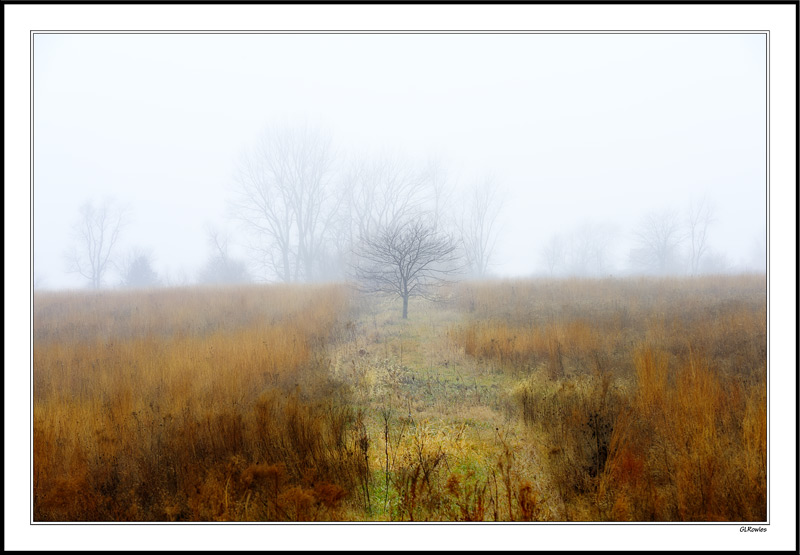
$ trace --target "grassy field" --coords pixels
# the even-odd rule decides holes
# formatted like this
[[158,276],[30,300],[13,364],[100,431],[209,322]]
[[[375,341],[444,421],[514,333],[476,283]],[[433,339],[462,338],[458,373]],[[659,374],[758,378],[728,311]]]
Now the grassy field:
[[463,283],[453,288],[442,303],[412,300],[407,321],[400,318],[400,301],[358,295],[340,285],[272,286],[89,293],[36,293],[34,298],[33,417],[33,516],[36,521],[757,521],[766,520],[766,285],[764,275],[666,279],[542,280]]

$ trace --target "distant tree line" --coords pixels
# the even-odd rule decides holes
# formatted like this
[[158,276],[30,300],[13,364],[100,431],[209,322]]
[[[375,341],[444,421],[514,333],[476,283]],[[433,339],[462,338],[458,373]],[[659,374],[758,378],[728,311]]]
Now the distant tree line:
[[[619,233],[613,226],[587,222],[572,232],[553,234],[540,250],[540,264],[549,276],[603,276],[618,270],[636,274],[665,275],[696,275],[706,273],[721,273],[732,270],[733,265],[724,255],[711,249],[709,243],[710,231],[715,220],[714,209],[707,199],[690,203],[684,212],[669,208],[651,211],[643,216],[631,233],[632,245],[623,263],[624,267],[617,266],[618,262],[612,259],[612,250],[619,238]],[[756,245],[753,251],[764,250],[766,241],[764,237],[764,245]],[[764,266],[757,264],[756,269]]]
[[[440,162],[415,163],[396,155],[345,157],[334,147],[331,137],[309,126],[267,128],[251,148],[243,153],[234,173],[229,212],[231,223],[238,224],[248,256],[246,260],[230,256],[227,235],[208,229],[209,256],[196,275],[196,283],[220,284],[256,281],[311,282],[331,280],[353,280],[365,291],[391,292],[401,297],[406,307],[411,296],[432,296],[437,284],[442,285],[455,276],[481,278],[490,274],[499,233],[498,218],[504,195],[490,176],[474,183],[460,202],[454,200],[454,186]],[[153,269],[153,255],[140,248],[121,258],[117,252],[120,235],[128,220],[129,212],[107,200],[98,207],[87,201],[75,223],[76,247],[68,254],[68,269],[86,278],[88,286],[96,289],[110,285],[108,277],[113,269],[120,275],[119,285],[127,287],[155,287],[165,282]],[[392,288],[383,287],[377,282],[386,281],[397,263],[404,264]]]
[[[192,280],[184,278],[183,283],[231,284],[255,281],[304,282],[350,280],[366,291],[395,294],[403,300],[405,316],[410,296],[435,296],[435,287],[459,278],[481,279],[491,275],[502,226],[500,215],[506,196],[493,176],[486,176],[465,187],[456,187],[441,162],[416,163],[397,155],[347,156],[334,146],[331,136],[309,126],[266,128],[253,146],[243,152],[233,174],[229,211],[230,222],[241,232],[239,243],[245,247],[245,258],[230,255],[228,234],[208,228],[209,255]],[[625,261],[630,272],[650,274],[692,274],[727,271],[731,263],[709,248],[709,233],[715,220],[713,207],[705,198],[682,211],[667,209],[646,214],[631,234],[632,246]],[[81,276],[92,289],[115,285],[127,287],[155,287],[175,282],[155,273],[153,255],[138,247],[119,257],[119,242],[131,211],[108,200],[97,205],[89,201],[81,207],[73,229],[75,246],[66,254],[67,270]],[[620,269],[612,254],[621,237],[614,226],[588,222],[574,229],[551,235],[539,252],[538,267],[551,276],[603,276]],[[765,258],[765,239],[753,249]],[[112,270],[119,275],[118,283],[109,283]]]
[[232,213],[247,234],[252,255],[263,279],[283,281],[313,281],[359,277],[353,271],[365,254],[365,245],[375,245],[375,240],[413,227],[419,232],[418,223],[425,222],[427,237],[446,238],[451,241],[466,275],[483,278],[490,270],[498,230],[496,224],[502,197],[497,187],[486,181],[475,184],[459,215],[453,208],[453,187],[440,163],[415,164],[396,155],[365,157],[346,157],[339,154],[330,137],[311,127],[268,127],[253,147],[244,153],[236,173],[235,197],[231,203]]

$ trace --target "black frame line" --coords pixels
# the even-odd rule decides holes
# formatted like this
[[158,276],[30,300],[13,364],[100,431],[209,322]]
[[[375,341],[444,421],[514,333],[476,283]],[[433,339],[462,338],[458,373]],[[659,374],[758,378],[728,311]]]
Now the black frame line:
[[[500,5],[641,5],[694,5],[703,6],[736,5],[776,5],[797,4],[797,0],[766,0],[762,2],[755,0],[706,0],[702,1],[682,0],[643,0],[635,2],[620,0],[611,0],[600,3],[588,0],[565,0],[556,2],[550,1],[500,0],[496,2],[478,1],[473,0],[428,2],[417,0],[408,1],[336,2],[335,5],[481,5],[489,6]],[[331,5],[331,3],[311,0],[300,0],[289,2],[264,1],[256,0],[234,0],[230,2],[215,0],[173,0],[169,1],[147,0],[105,0],[102,5],[238,5]],[[6,0],[4,4],[26,5],[64,5],[64,2],[53,0]],[[84,0],[69,2],[69,5],[95,5],[99,3]]]

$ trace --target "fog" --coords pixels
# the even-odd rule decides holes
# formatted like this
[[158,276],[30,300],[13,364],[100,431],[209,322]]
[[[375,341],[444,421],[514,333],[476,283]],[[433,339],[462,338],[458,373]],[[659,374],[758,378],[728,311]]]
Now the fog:
[[[495,192],[490,261],[482,277],[590,275],[598,276],[661,272],[680,274],[728,271],[765,271],[767,210],[766,151],[766,37],[762,34],[59,34],[34,34],[33,280],[36,288],[86,288],[92,281],[70,269],[69,253],[81,244],[73,230],[87,202],[125,209],[125,219],[101,285],[120,286],[134,253],[146,253],[162,285],[195,284],[219,253],[245,264],[247,276],[256,281],[276,281],[282,277],[262,262],[276,254],[274,243],[252,233],[237,211],[244,157],[254,152],[264,134],[306,131],[324,140],[328,154],[322,208],[331,220],[316,252],[321,258],[344,253],[353,228],[369,216],[347,207],[345,198],[358,184],[364,190],[380,188],[380,178],[356,180],[354,167],[386,167],[386,159],[423,184],[418,210],[437,211],[441,228],[457,238],[467,225],[473,193],[484,186]],[[655,261],[646,241],[650,231],[671,220],[669,253]],[[704,249],[692,259],[688,220],[701,214]],[[338,279],[343,274],[326,262],[327,271],[293,276],[297,279]]]

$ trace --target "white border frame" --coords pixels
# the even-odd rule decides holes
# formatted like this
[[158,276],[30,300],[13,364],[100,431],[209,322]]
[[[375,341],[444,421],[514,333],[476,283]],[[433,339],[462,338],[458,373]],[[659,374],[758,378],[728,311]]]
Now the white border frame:
[[[796,155],[796,5],[786,4],[484,5],[4,5],[6,90],[5,283],[5,392],[5,548],[24,550],[110,549],[329,550],[399,549],[464,550],[796,550],[797,433],[796,286]],[[661,525],[545,524],[503,526],[455,524],[410,527],[378,524],[306,525],[232,526],[198,525],[30,525],[30,465],[29,426],[20,426],[21,414],[29,415],[29,372],[31,352],[30,261],[30,31],[37,30],[187,30],[246,30],[488,30],[633,31],[704,30],[769,31],[770,57],[769,188],[770,301],[770,522],[765,533],[740,533],[737,525]]]

